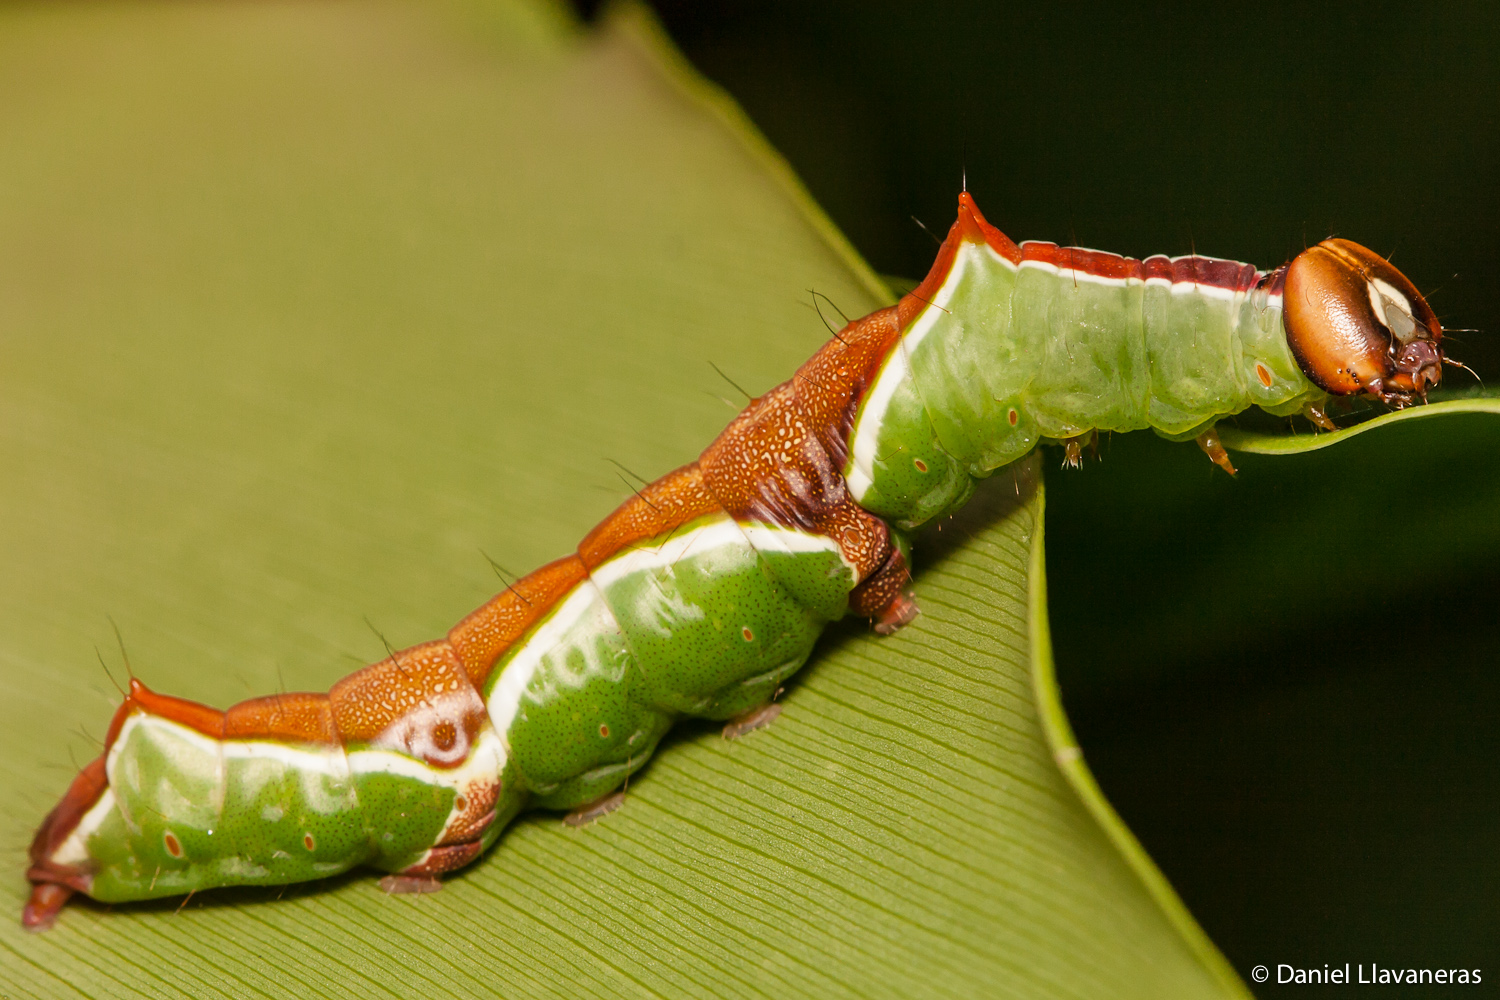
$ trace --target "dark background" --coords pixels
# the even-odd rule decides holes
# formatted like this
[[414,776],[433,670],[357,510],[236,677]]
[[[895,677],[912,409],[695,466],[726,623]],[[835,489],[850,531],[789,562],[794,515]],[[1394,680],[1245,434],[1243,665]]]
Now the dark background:
[[[1049,474],[1048,561],[1054,641],[1069,713],[1104,790],[1243,977],[1258,963],[1482,968],[1489,988],[1500,981],[1500,507],[1500,430],[1492,418],[1468,417],[1399,426],[1295,459],[1240,458],[1237,481],[1214,471],[1196,450],[1141,434],[1112,438],[1081,474]],[[1500,14],[1487,4],[1039,5],[1035,4],[656,0],[655,7],[686,56],[741,103],[861,252],[883,273],[920,278],[935,248],[912,215],[941,235],[951,222],[962,173],[988,219],[1015,239],[1050,239],[1134,254],[1200,252],[1273,266],[1331,233],[1392,254],[1451,328],[1449,352],[1500,381],[1497,182],[1500,177]],[[1296,991],[1273,983],[1257,988],[1265,997]]]

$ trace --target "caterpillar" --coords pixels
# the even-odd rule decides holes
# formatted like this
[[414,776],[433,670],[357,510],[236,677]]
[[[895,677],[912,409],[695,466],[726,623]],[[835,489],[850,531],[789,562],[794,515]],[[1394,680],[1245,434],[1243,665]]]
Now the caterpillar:
[[927,279],[894,305],[847,324],[787,381],[751,402],[696,460],[645,486],[588,534],[573,553],[522,577],[437,640],[400,651],[337,682],[328,693],[292,693],[252,699],[222,711],[153,692],[135,678],[109,726],[102,755],[83,768],[34,836],[22,924],[36,931],[52,926],[73,893],[112,903],[194,893],[219,886],[291,884],[366,866],[386,872],[384,890],[422,893],[483,854],[523,809],[567,810],[567,823],[588,823],[622,804],[621,788],[679,718],[722,720],[731,739],[771,723],[779,711],[775,698],[828,623],[852,613],[890,634],[919,613],[911,585],[909,532],[962,506],[980,480],[1046,441],[1061,442],[1070,465],[1097,432],[1151,429],[1173,440],[1196,440],[1214,462],[1234,472],[1213,425],[1251,406],[1328,425],[1326,397],[1362,394],[1398,408],[1423,400],[1443,374],[1442,326],[1407,277],[1374,252],[1346,240],[1328,239],[1273,271],[1204,256],[1134,258],[1041,242],[1015,243],[988,224],[967,191]]

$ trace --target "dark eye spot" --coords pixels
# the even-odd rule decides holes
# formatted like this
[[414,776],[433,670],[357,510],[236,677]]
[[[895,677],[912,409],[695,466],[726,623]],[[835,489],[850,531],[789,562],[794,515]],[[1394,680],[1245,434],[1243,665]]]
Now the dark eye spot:
[[445,752],[452,750],[457,741],[457,732],[453,722],[445,720],[434,727],[432,734],[433,743],[440,751]]

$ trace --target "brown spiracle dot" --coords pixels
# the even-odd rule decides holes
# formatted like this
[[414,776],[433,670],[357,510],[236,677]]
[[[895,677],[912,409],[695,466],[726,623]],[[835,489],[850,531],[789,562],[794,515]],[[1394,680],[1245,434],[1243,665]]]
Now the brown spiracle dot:
[[929,470],[927,465],[920,457],[913,460],[915,468],[921,473],[925,473]]
[[607,724],[601,723],[599,727],[599,733],[602,738],[608,738],[610,734],[610,730]]
[[432,732],[432,740],[437,749],[443,752],[447,752],[453,749],[457,741],[457,730],[452,721],[444,720],[436,725]]
[[315,840],[311,832],[304,832],[303,842],[304,846],[307,851],[311,852],[315,850],[316,844]]
[[184,855],[184,851],[180,841],[171,831],[166,831],[163,837],[164,845],[168,853],[175,858],[182,858]]
[[465,796],[460,794],[455,797],[454,807],[461,812],[466,811],[467,807],[467,800]]

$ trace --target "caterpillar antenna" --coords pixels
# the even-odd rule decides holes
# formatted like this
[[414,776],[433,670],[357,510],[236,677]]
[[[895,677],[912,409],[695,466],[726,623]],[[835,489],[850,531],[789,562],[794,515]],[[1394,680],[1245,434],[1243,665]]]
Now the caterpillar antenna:
[[1444,357],[1443,362],[1466,371],[1475,378],[1482,389],[1484,384],[1481,377],[1475,370],[1463,363],[1452,358]]

